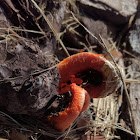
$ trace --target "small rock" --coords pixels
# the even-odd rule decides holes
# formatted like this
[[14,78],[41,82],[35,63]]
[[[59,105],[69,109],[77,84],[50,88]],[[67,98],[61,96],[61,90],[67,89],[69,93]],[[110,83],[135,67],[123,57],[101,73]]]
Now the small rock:
[[[89,31],[98,39],[100,38],[100,36],[104,39],[108,40],[109,36],[109,32],[114,32],[115,35],[115,29],[112,27],[108,25],[102,21],[98,20],[93,20],[92,18],[86,17],[81,17],[82,24],[83,22],[84,24]],[[90,35],[89,34],[89,38],[88,38],[91,45],[98,45],[98,41],[93,37]],[[106,41],[107,45],[111,44],[110,43]]]
[[133,51],[140,54],[140,5],[139,7],[136,18],[137,18],[134,25],[132,30],[130,30],[129,35],[130,33],[129,37],[129,41],[130,45],[131,46]]
[[115,24],[124,24],[129,21],[130,16],[131,16],[136,13],[137,9],[138,1],[136,0],[114,0],[116,1],[112,0],[108,1],[102,0],[90,1],[92,0],[80,0],[79,5],[82,10],[89,15],[94,17],[95,18],[101,17],[102,18],[106,20],[110,21]]

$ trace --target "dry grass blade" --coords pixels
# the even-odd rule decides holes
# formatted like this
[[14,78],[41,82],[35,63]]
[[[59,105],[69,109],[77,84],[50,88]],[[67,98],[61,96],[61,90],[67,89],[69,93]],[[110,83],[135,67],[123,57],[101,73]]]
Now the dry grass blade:
[[120,70],[117,65],[117,64],[114,59],[113,57],[108,50],[104,42],[104,41],[100,35],[100,37],[103,43],[103,46],[107,52],[110,56],[116,67],[119,75],[121,79],[125,92],[126,97],[128,105],[128,109],[129,108],[132,121],[132,125],[135,135],[135,140],[138,140],[138,136],[136,127],[134,119],[134,116],[132,108],[130,99],[127,89],[126,85],[125,80]]
[[[43,35],[45,34],[39,31],[32,30],[24,29],[17,27],[11,26],[10,28],[15,31],[29,32],[32,33],[39,34],[43,34]],[[0,30],[8,31],[10,29],[6,28],[0,28]]]
[[55,30],[51,23],[48,19],[44,13],[37,4],[34,0],[31,0],[34,5],[39,11],[43,17],[46,22],[49,26],[56,38],[59,42],[67,55],[67,56],[71,56],[70,55],[67,50],[59,36]]
[[61,140],[65,140],[66,136],[67,137],[71,130],[72,124],[67,131],[64,138]]
[[127,88],[125,82],[125,80],[122,75],[119,68],[118,67],[113,57],[108,50],[102,38],[101,37],[101,41],[88,30],[75,16],[72,11],[71,13],[72,15],[76,22],[77,21],[90,35],[98,41],[98,42],[109,55],[111,58],[117,70],[119,76],[122,82],[125,92],[126,97],[127,99],[128,107],[130,110],[131,115],[130,113],[132,120],[132,125],[135,135],[135,140],[138,140],[138,137],[136,128],[135,124],[134,117],[133,113],[130,99],[128,93]]
[[140,80],[132,79],[125,79],[125,82],[128,83],[140,83]]
[[96,118],[93,120],[91,120],[92,124],[90,124],[90,127],[91,131],[94,131],[94,135],[101,133],[107,138],[105,139],[110,139],[108,138],[113,137],[115,138],[116,134],[115,136],[115,131],[116,127],[114,127],[114,124],[117,124],[118,120],[118,116],[120,115],[117,114],[118,108],[117,110],[118,103],[116,101],[117,97],[116,97],[112,95],[109,96],[105,98],[97,99],[95,99],[94,98],[93,103],[91,103],[91,107],[94,106],[94,108],[93,108],[95,112],[96,112],[94,116]]
[[[29,77],[32,76],[39,75],[48,71],[52,69],[57,67],[57,65],[55,65],[51,67],[40,71],[34,72],[29,75]],[[22,76],[17,76],[19,77],[7,78],[0,80],[0,83],[6,82],[4,83],[11,81],[16,80],[24,77]]]
[[7,114],[1,111],[0,110],[0,115],[3,115],[9,119],[22,128],[26,129],[22,126],[22,125],[17,122],[17,121]]

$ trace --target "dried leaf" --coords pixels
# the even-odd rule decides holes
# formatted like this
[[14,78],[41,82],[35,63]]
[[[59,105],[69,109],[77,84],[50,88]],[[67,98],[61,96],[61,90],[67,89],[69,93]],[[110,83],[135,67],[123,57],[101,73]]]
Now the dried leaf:
[[10,136],[11,138],[11,140],[28,140],[27,136],[24,135],[20,133],[16,130],[14,130],[16,129],[12,130],[12,132]]
[[[120,58],[122,58],[122,55],[120,51],[119,51],[115,48],[113,48],[110,52],[113,57],[115,61],[119,61]],[[112,61],[112,60],[108,54],[104,57],[108,60],[111,61]]]

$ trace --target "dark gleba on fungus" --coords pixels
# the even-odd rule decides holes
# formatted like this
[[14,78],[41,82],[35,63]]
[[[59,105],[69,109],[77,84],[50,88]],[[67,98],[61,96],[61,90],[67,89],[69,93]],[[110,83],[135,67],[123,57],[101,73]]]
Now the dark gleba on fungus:
[[103,55],[96,54],[87,52],[83,53],[81,53],[73,55],[65,59],[58,64],[58,67],[60,75],[61,76],[59,85],[58,90],[59,94],[64,94],[69,91],[72,93],[72,98],[70,103],[68,107],[66,107],[64,111],[59,112],[58,116],[51,115],[48,119],[47,122],[51,124],[53,127],[59,131],[64,131],[71,125],[81,112],[85,111],[89,104],[91,98],[98,98],[105,97],[116,91],[120,85],[120,81],[118,76],[114,65],[103,57]]

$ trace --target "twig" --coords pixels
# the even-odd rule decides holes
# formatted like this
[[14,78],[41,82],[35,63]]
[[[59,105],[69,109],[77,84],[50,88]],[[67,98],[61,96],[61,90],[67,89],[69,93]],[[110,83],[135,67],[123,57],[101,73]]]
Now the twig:
[[17,77],[9,78],[5,78],[1,80],[0,79],[0,83],[1,83],[5,82],[6,84],[6,82],[15,80],[21,78],[23,78],[23,76],[19,76]]
[[38,75],[46,72],[49,70],[53,69],[57,67],[57,65],[55,65],[51,67],[40,71],[35,72],[30,74],[30,76]]
[[[58,66],[56,65],[55,65],[51,67],[43,70],[31,73],[28,77],[38,75],[46,72]],[[20,78],[23,78],[23,76],[19,76],[17,77],[9,78],[5,78],[1,80],[0,79],[0,83],[5,82],[16,80]]]

